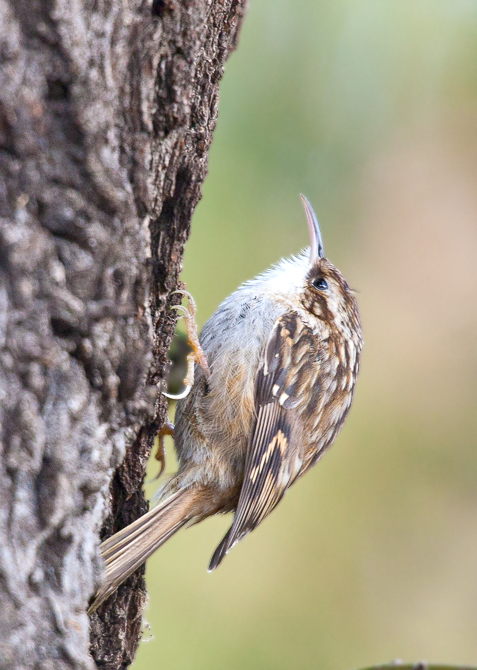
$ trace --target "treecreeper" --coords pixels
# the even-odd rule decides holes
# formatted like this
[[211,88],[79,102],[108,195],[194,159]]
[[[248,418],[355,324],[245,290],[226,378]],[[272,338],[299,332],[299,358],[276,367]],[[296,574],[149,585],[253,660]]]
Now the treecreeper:
[[218,513],[234,512],[233,523],[211,558],[209,570],[214,570],[234,545],[257,526],[278,505],[288,488],[311,468],[333,442],[349,411],[359,367],[362,339],[360,318],[354,293],[343,276],[325,256],[318,221],[308,200],[301,195],[311,236],[311,246],[297,256],[280,261],[276,266],[242,285],[223,302],[205,325],[198,339],[195,332],[195,305],[189,294],[189,307],[176,306],[185,317],[191,347],[185,391],[177,397],[174,438],[179,465],[178,472],[160,489],[149,512],[102,543],[101,550],[105,565],[104,580],[89,609],[93,611],[160,546],[185,525],[198,522]]

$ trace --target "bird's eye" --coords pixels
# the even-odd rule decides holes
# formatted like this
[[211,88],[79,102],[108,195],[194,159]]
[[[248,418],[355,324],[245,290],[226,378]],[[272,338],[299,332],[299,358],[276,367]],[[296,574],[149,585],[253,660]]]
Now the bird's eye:
[[315,279],[312,283],[314,287],[320,290],[324,290],[328,289],[328,284],[324,278],[320,277],[320,278]]

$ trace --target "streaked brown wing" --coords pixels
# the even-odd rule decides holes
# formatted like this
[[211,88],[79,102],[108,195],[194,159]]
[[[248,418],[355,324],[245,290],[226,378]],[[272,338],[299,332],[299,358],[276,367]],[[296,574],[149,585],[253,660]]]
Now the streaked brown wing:
[[302,433],[301,421],[297,408],[303,397],[304,385],[310,377],[308,368],[312,361],[316,365],[317,356],[312,334],[296,313],[286,313],[277,320],[267,343],[257,377],[255,391],[256,418],[246,459],[244,479],[232,526],[214,553],[209,566],[209,570],[215,569],[235,543],[256,527],[275,507],[297,475],[302,462],[301,443],[300,437]]

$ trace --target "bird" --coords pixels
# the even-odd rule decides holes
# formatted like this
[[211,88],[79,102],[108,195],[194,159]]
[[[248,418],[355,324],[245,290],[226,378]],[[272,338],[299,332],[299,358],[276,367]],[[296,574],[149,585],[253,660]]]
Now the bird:
[[235,512],[231,526],[212,555],[208,571],[216,569],[233,546],[259,525],[275,508],[292,485],[315,465],[334,440],[343,424],[351,406],[363,343],[360,317],[355,294],[342,274],[325,256],[318,220],[309,201],[301,195],[310,234],[310,247],[295,256],[281,260],[277,265],[242,285],[223,302],[204,326],[198,339],[195,329],[195,303],[188,293],[189,307],[175,305],[185,319],[191,347],[185,391],[178,396],[175,416],[174,445],[178,460],[178,470],[160,490],[150,511],[105,541],[100,546],[105,566],[104,579],[88,611],[93,611],[103,602],[154,552],[182,527],[200,522],[214,514]]

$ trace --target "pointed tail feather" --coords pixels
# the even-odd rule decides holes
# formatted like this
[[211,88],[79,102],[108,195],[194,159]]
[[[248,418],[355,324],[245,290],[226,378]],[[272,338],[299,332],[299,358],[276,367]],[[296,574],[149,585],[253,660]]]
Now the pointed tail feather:
[[237,527],[235,525],[235,518],[234,522],[222,540],[217,547],[209,563],[208,572],[211,572],[217,568],[225,557],[234,546],[249,532],[248,529],[244,531],[240,530],[237,531]]
[[208,572],[211,572],[216,569],[230,549],[229,544],[229,539],[231,531],[231,527],[217,547],[209,563]]
[[105,564],[105,579],[89,608],[88,613],[92,612],[108,598],[119,587],[121,583],[146,561],[149,556],[175,533],[201,511],[200,501],[202,496],[197,488],[181,489],[174,493],[170,497],[125,528],[103,542],[100,548]]

